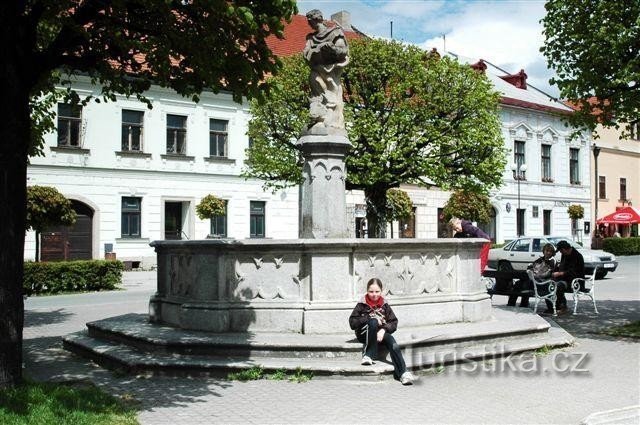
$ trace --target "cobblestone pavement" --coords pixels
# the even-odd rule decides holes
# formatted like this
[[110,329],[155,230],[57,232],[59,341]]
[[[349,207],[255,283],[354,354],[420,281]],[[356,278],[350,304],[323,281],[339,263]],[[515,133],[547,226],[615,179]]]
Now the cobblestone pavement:
[[[132,397],[139,402],[139,422],[145,424],[266,423],[362,423],[366,422],[419,423],[577,423],[591,413],[640,404],[640,345],[637,341],[611,338],[597,332],[611,325],[640,319],[640,288],[635,281],[639,256],[621,262],[618,274],[601,281],[599,313],[596,317],[585,301],[578,316],[560,316],[556,322],[577,337],[575,346],[538,355],[530,354],[417,372],[420,380],[413,387],[404,387],[391,378],[315,378],[305,383],[263,380],[244,383],[210,378],[132,377],[115,374],[61,349],[60,336],[83,329],[85,322],[131,312],[146,313],[148,298],[154,287],[154,275],[149,272],[132,272],[124,274],[126,291],[96,294],[33,298],[27,300],[24,349],[27,374],[37,380],[91,380],[110,393]],[[507,308],[505,297],[495,297],[495,308]],[[377,409],[370,408],[372,403],[379,404]]]

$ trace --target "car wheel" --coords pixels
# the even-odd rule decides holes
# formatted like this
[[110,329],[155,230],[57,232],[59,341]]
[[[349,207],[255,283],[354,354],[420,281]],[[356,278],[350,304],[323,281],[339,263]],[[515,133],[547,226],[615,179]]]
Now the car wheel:
[[607,271],[603,272],[597,272],[596,275],[596,279],[601,279],[605,277],[608,273]]
[[498,267],[497,270],[500,271],[508,272],[513,271],[513,268],[510,262],[508,261],[501,261],[498,263]]

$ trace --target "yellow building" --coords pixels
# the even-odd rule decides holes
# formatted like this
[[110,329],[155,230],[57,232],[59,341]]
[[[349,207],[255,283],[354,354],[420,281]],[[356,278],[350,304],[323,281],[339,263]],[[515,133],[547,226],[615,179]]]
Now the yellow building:
[[[597,219],[614,212],[620,207],[631,205],[640,206],[640,120],[636,120],[630,125],[626,125],[627,132],[631,133],[625,137],[621,136],[625,125],[621,125],[619,129],[596,127],[596,133],[600,138],[594,138],[594,144],[592,148],[591,174],[595,179],[592,194],[593,210],[596,217],[592,217],[592,223],[595,225]],[[613,236],[617,232],[623,237],[632,235],[638,236],[637,224],[633,226],[612,225],[600,228],[604,236]],[[592,232],[596,230],[594,226]]]

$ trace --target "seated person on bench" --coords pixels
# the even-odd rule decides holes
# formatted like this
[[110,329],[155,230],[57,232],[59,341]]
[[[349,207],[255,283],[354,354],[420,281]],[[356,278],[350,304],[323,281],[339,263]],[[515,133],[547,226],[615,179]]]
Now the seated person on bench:
[[[554,246],[549,243],[542,248],[543,256],[539,258],[526,268],[533,270],[534,277],[539,281],[550,279],[556,264],[554,257],[556,251]],[[520,279],[515,283],[513,291],[517,294],[509,296],[508,305],[511,306],[515,306],[518,296],[518,292],[529,290],[533,288],[533,283],[528,280],[530,279]],[[529,307],[529,296],[523,294],[521,300],[520,307]],[[538,288],[539,292],[542,288]]]
[[[567,313],[567,301],[564,293],[571,290],[570,285],[574,278],[585,278],[584,265],[584,260],[582,254],[571,246],[567,241],[562,240],[557,243],[556,247],[562,254],[561,260],[557,271],[552,273],[552,279],[557,282],[557,295],[556,308],[559,314]],[[553,307],[551,301],[545,300],[547,304],[548,312],[553,312]]]

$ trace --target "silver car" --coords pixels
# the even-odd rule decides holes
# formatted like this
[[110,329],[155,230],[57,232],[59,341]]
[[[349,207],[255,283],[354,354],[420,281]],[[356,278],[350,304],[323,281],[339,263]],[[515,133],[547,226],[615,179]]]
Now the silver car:
[[[566,240],[573,248],[578,250],[582,254],[585,264],[585,274],[592,274],[593,270],[597,266],[596,278],[599,279],[616,270],[618,263],[614,255],[604,251],[587,249],[581,246],[568,237],[548,236],[541,236],[539,237],[520,237],[508,243],[503,248],[497,248],[489,250],[488,266],[495,269],[504,271],[515,270],[525,270],[527,266],[542,255],[542,249],[546,243],[551,243],[555,246],[560,240]],[[556,255],[556,261],[560,260],[561,255],[558,251]]]

